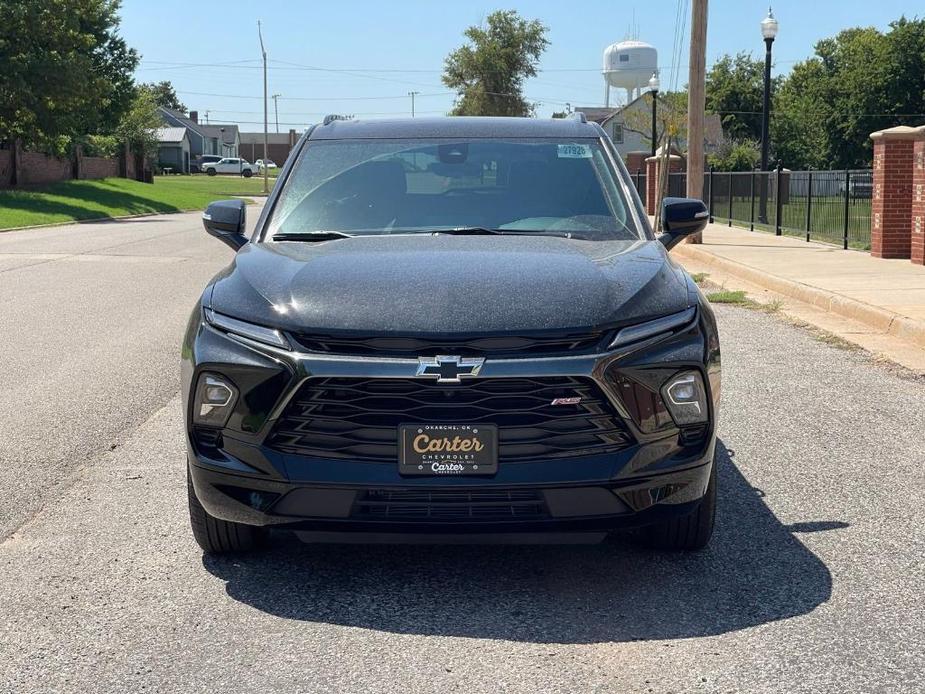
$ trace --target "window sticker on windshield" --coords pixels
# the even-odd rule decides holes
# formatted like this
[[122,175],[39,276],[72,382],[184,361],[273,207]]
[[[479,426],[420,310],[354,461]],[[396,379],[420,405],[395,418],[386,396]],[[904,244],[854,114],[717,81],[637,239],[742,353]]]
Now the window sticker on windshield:
[[558,158],[592,158],[592,149],[590,145],[584,144],[558,144]]

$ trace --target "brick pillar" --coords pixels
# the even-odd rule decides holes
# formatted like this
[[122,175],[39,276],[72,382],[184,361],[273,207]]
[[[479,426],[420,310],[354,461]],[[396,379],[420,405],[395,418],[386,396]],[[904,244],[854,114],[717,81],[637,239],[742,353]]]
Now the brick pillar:
[[916,264],[925,265],[925,138],[914,141],[913,150],[912,193],[911,212],[911,261]]
[[871,255],[882,258],[911,258],[913,152],[915,141],[925,138],[925,127],[917,128],[899,126],[870,134],[874,144],[873,177],[873,194],[871,208]]

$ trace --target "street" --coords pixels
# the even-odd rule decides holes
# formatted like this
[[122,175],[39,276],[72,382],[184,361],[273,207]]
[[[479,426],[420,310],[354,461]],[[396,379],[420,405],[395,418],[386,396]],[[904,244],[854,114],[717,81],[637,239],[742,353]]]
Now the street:
[[723,398],[720,429],[718,526],[710,548],[697,554],[651,552],[624,540],[600,546],[309,546],[279,535],[266,553],[230,558],[203,558],[190,533],[187,513],[178,365],[180,339],[191,308],[207,280],[232,258],[230,250],[204,233],[197,213],[0,234],[0,346],[6,374],[0,404],[0,692],[729,692],[921,692],[925,638],[921,619],[925,552],[925,384],[853,352],[831,346],[773,316],[739,307],[716,306],[723,340]]

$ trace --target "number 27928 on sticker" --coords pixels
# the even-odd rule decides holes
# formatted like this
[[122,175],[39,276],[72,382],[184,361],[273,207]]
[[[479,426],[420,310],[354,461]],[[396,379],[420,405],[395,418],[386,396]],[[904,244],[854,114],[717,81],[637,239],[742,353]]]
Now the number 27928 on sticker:
[[576,144],[559,144],[557,148],[557,154],[558,158],[592,158],[592,149],[590,145],[584,144]]

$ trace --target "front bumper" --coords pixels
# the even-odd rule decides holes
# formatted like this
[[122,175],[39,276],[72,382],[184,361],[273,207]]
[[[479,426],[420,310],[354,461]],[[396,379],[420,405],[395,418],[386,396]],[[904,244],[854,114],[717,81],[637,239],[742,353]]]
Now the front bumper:
[[[718,342],[712,313],[702,307],[695,325],[681,333],[648,341],[617,352],[559,357],[486,359],[479,379],[571,376],[593,379],[603,390],[632,435],[632,445],[612,453],[501,464],[492,477],[402,477],[397,464],[321,458],[279,452],[266,443],[290,399],[307,380],[318,378],[412,378],[418,360],[337,356],[290,352],[231,336],[203,323],[195,311],[184,344],[183,381],[190,476],[198,499],[212,516],[235,522],[319,532],[480,534],[604,531],[647,524],[692,511],[706,492],[712,466],[720,379]],[[615,385],[612,374],[665,373],[692,368],[700,370],[709,391],[710,418],[701,438],[685,442],[674,425],[647,434],[625,406]],[[232,380],[242,392],[234,411],[214,444],[204,445],[191,424],[191,400],[201,371],[219,372]]]

